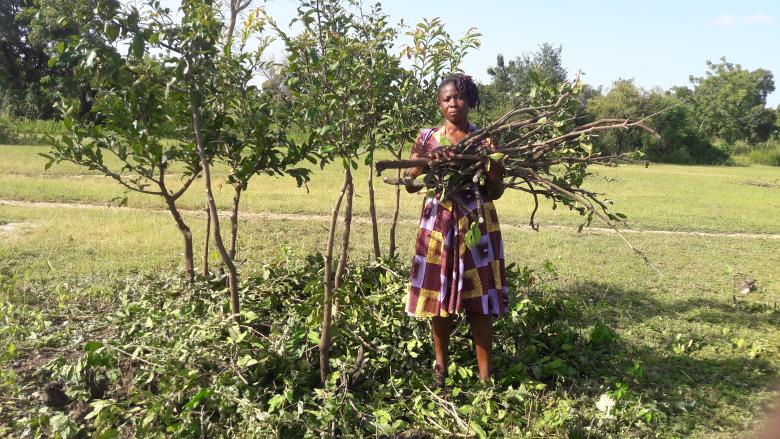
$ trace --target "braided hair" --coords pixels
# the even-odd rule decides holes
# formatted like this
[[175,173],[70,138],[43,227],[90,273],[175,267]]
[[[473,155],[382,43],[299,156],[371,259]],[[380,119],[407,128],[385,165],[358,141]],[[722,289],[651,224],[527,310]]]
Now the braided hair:
[[454,85],[460,97],[464,98],[467,101],[469,109],[472,109],[479,106],[480,102],[478,88],[472,77],[461,73],[455,73],[447,76],[438,86],[438,93],[440,93],[443,88],[450,84]]

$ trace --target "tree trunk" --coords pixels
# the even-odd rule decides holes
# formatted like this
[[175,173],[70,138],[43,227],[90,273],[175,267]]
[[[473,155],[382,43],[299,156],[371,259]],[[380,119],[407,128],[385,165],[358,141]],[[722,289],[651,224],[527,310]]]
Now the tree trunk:
[[369,191],[369,209],[371,220],[374,255],[375,259],[379,259],[381,256],[378,225],[376,211],[374,185],[373,186],[374,178],[373,153],[372,154],[369,166],[368,193]]
[[161,191],[166,202],[168,208],[172,215],[183,238],[184,244],[184,263],[185,275],[190,282],[194,282],[194,260],[192,234],[191,230],[184,221],[176,206],[175,200],[169,195],[167,190],[164,185],[161,185]]
[[228,278],[230,291],[231,309],[233,319],[238,319],[240,309],[238,291],[238,279],[236,267],[232,259],[225,248],[220,229],[218,213],[213,194],[210,176],[210,167],[208,159],[205,154],[205,149],[201,131],[202,123],[199,106],[195,101],[194,96],[190,96],[190,100],[195,141],[203,170],[203,176],[207,202],[213,226],[213,235],[216,246],[222,261],[225,265],[228,271]]
[[344,228],[342,238],[342,250],[335,274],[334,285],[334,290],[338,290],[342,284],[344,272],[348,261],[349,249],[349,244],[352,216],[352,208],[354,192],[354,188],[351,171],[348,167],[345,175],[345,179],[348,183],[346,190],[346,199],[344,219]]
[[229,252],[231,259],[235,261],[236,252],[236,248],[238,225],[238,220],[239,206],[242,189],[240,185],[236,185],[235,188],[235,192],[230,220],[231,224],[231,239],[230,248]]
[[[390,228],[389,245],[389,257],[394,259],[396,250],[396,234],[399,214],[400,206],[401,185],[397,185],[395,193],[395,203],[393,217]],[[397,152],[391,150],[396,159],[401,159],[403,152],[403,143],[399,148]],[[402,169],[397,169],[397,179],[401,178]]]
[[[395,203],[393,217],[390,227],[389,246],[389,257],[394,259],[396,250],[396,232],[398,221],[400,206],[400,190],[401,186],[397,185],[395,189]],[[401,172],[400,168],[397,172],[397,178],[400,179],[401,177]]]
[[209,277],[209,245],[210,237],[211,217],[208,205],[204,210],[206,214],[206,224],[204,242],[203,257],[202,261],[203,269],[203,273],[204,277]]
[[332,275],[333,271],[333,250],[335,242],[335,234],[340,206],[349,185],[349,177],[345,172],[345,179],[338,197],[332,211],[325,254],[323,281],[324,290],[323,295],[323,314],[319,347],[320,353],[320,373],[322,382],[325,383],[329,374],[329,352],[331,345],[332,294],[334,287]]

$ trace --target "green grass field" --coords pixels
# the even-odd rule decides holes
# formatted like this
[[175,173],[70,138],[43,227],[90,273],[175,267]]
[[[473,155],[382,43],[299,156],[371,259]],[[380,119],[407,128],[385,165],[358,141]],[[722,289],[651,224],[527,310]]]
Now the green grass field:
[[[780,183],[780,171],[775,167],[721,167],[653,165],[648,168],[643,166],[593,167],[587,186],[606,193],[616,202],[615,210],[628,215],[628,227],[638,229],[760,233],[780,233],[780,197],[775,187]],[[45,147],[29,146],[3,146],[0,164],[0,199],[15,200],[104,204],[123,193],[122,188],[113,181],[67,163],[44,170],[45,159],[37,154],[47,151]],[[277,212],[282,213],[327,214],[333,202],[341,171],[338,166],[330,166],[321,171],[316,169],[307,188],[296,188],[292,179],[261,176],[251,182],[249,190],[242,198],[242,210],[249,212]],[[497,204],[503,223],[526,224],[532,207],[530,200],[521,193],[507,193]],[[575,215],[543,205],[538,218],[542,224],[576,225],[581,220]],[[391,216],[393,187],[377,183],[377,207],[380,215]],[[420,195],[404,195],[401,212],[402,218],[416,219],[419,213]],[[164,209],[163,202],[153,197],[130,193],[128,206]],[[191,190],[181,199],[181,207],[189,209],[200,209],[204,205],[200,190]],[[366,194],[367,170],[362,166],[355,176],[357,194]],[[366,215],[368,211],[368,198],[360,195],[355,202],[355,214]],[[228,187],[218,191],[220,206],[227,207],[233,194]],[[215,172],[217,185],[224,173],[218,168]]]
[[[582,323],[605,322],[616,331],[625,347],[643,361],[648,379],[638,391],[682,405],[671,410],[664,437],[740,437],[755,426],[775,392],[780,364],[780,238],[780,169],[768,167],[707,167],[655,165],[611,168],[595,167],[587,185],[607,193],[615,202],[615,211],[628,215],[627,228],[640,231],[709,232],[714,235],[643,233],[625,234],[663,272],[660,276],[613,234],[575,231],[580,219],[576,214],[543,206],[539,213],[540,233],[525,228],[532,203],[521,193],[506,194],[496,205],[504,225],[507,260],[543,272],[548,260],[556,271],[545,280],[563,295],[588,303]],[[0,206],[0,271],[3,299],[12,303],[30,301],[18,294],[29,285],[89,280],[98,284],[128,273],[180,268],[181,239],[162,203],[153,197],[130,194],[129,208],[67,208],[56,205],[31,205],[27,202],[104,204],[123,193],[117,183],[66,164],[44,171],[43,146],[0,146],[0,200],[22,202]],[[301,255],[323,250],[327,222],[320,218],[277,219],[260,217],[261,213],[327,215],[341,179],[337,166],[315,172],[307,189],[295,187],[292,179],[256,178],[243,198],[242,211],[254,214],[241,221],[239,256],[244,274],[254,271],[286,246]],[[400,254],[410,256],[421,202],[420,196],[403,194],[399,234]],[[364,260],[370,256],[370,227],[363,221],[354,226],[353,259]],[[387,220],[392,213],[392,187],[378,183],[377,206],[380,217]],[[367,217],[366,171],[362,166],[357,175],[356,215]],[[192,211],[203,209],[199,181],[182,200],[181,207]],[[191,212],[185,215],[195,234],[196,255],[200,254],[204,216]],[[735,281],[755,278],[760,289],[747,295],[736,294]],[[232,194],[220,192],[220,205],[226,206]],[[384,249],[387,241],[387,224],[381,225]],[[9,345],[0,330],[0,349]],[[217,170],[217,184],[225,173]]]

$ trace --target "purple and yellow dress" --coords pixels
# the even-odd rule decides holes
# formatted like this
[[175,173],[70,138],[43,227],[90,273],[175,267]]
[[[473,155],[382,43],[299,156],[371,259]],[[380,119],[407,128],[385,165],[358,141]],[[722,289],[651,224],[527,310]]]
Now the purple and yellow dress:
[[[471,225],[469,213],[477,209],[477,201],[473,192],[468,191],[460,194],[468,211],[451,200],[440,201],[438,196],[425,198],[420,223],[410,277],[410,285],[406,308],[409,315],[419,317],[448,316],[452,314],[464,312],[469,315],[488,315],[495,316],[508,312],[508,290],[506,284],[503,241],[495,208],[491,201],[484,199],[484,223],[479,225],[481,238],[475,246],[468,248],[464,238]],[[439,147],[445,134],[441,126],[436,128],[422,130],[418,139],[426,154]],[[474,131],[477,127],[469,126],[469,132]]]

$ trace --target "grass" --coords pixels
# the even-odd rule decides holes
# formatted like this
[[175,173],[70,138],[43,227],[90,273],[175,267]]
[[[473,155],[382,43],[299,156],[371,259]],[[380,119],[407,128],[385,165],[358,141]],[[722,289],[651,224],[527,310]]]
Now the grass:
[[[608,372],[618,374],[635,360],[643,364],[645,378],[632,390],[645,399],[655,399],[670,405],[662,409],[669,417],[662,430],[663,437],[737,437],[754,427],[772,396],[780,365],[780,318],[776,307],[780,292],[780,239],[648,234],[629,234],[629,239],[665,273],[661,277],[613,235],[543,227],[552,224],[573,225],[579,222],[573,214],[545,209],[540,216],[543,228],[539,233],[523,228],[504,228],[507,260],[537,270],[560,295],[580,303],[582,327],[605,323],[616,332],[616,349],[602,353]],[[113,208],[81,209],[0,205],[0,223],[18,226],[0,235],[0,294],[10,303],[28,300],[22,292],[39,285],[90,283],[110,299],[115,278],[134,273],[180,269],[181,240],[167,213]],[[644,229],[780,234],[780,189],[745,182],[778,182],[780,169],[765,167],[704,167],[653,165],[649,167],[598,168],[588,183],[615,198],[618,210],[629,215],[629,227]],[[36,156],[44,148],[1,146],[0,151],[0,200],[101,203],[122,193],[114,182],[67,165],[43,172],[43,159]],[[326,220],[267,220],[252,217],[242,221],[238,255],[245,275],[261,270],[264,263],[276,257],[283,245],[302,255],[323,250]],[[315,173],[308,193],[284,179],[260,178],[251,185],[242,208],[248,212],[308,213],[326,216],[341,174],[336,167]],[[409,220],[399,228],[400,255],[411,255],[420,197],[403,194],[402,217]],[[531,203],[518,194],[508,194],[497,203],[504,224],[525,224]],[[370,230],[365,223],[354,224],[353,259],[365,261],[370,253]],[[384,218],[391,213],[392,188],[379,184],[378,210]],[[189,212],[185,216],[195,235],[196,255],[200,254],[203,216]],[[747,296],[735,294],[734,281],[755,277],[761,288]],[[130,196],[132,207],[163,208],[153,197]],[[193,190],[184,199],[182,205],[193,210],[202,206],[201,191]],[[365,216],[368,202],[364,196],[356,200],[357,213]],[[365,169],[360,169],[357,194],[365,194]],[[220,203],[225,207],[230,194],[220,193]],[[0,349],[9,347],[0,330]]]
[[[748,184],[755,181],[777,182],[780,177],[780,169],[771,167],[721,167],[660,165],[643,166],[625,166],[616,168],[596,167],[587,184],[594,189],[605,192],[615,203],[614,210],[628,215],[627,226],[642,229],[723,232],[780,233],[780,205],[777,201],[780,196],[776,189]],[[57,165],[44,172],[45,159],[37,155],[46,151],[45,147],[23,146],[0,146],[0,153],[4,159],[0,164],[0,199],[57,202],[77,202],[103,204],[124,193],[117,183],[69,164]],[[323,214],[329,212],[341,177],[339,166],[327,166],[323,171],[316,170],[308,187],[295,189],[292,179],[261,176],[252,182],[248,191],[242,198],[242,210],[250,212],[265,212]],[[521,193],[513,192],[505,195],[497,204],[503,222],[513,224],[526,224],[532,208],[530,200]],[[578,225],[581,219],[567,211],[553,210],[546,204],[540,209],[539,220],[542,224]],[[379,182],[377,188],[377,208],[380,216],[391,216],[393,201],[393,188]],[[420,196],[403,194],[401,217],[412,220],[419,216]],[[163,202],[154,197],[130,193],[128,206],[165,209]],[[188,209],[201,209],[203,205],[201,191],[189,191],[181,200],[181,206]],[[355,174],[357,194],[366,194],[367,170],[363,166]],[[229,187],[223,186],[217,193],[220,206],[227,207],[232,197]],[[365,196],[355,199],[355,214],[368,215],[368,201]],[[217,168],[215,172],[217,184],[224,181],[224,170]]]

